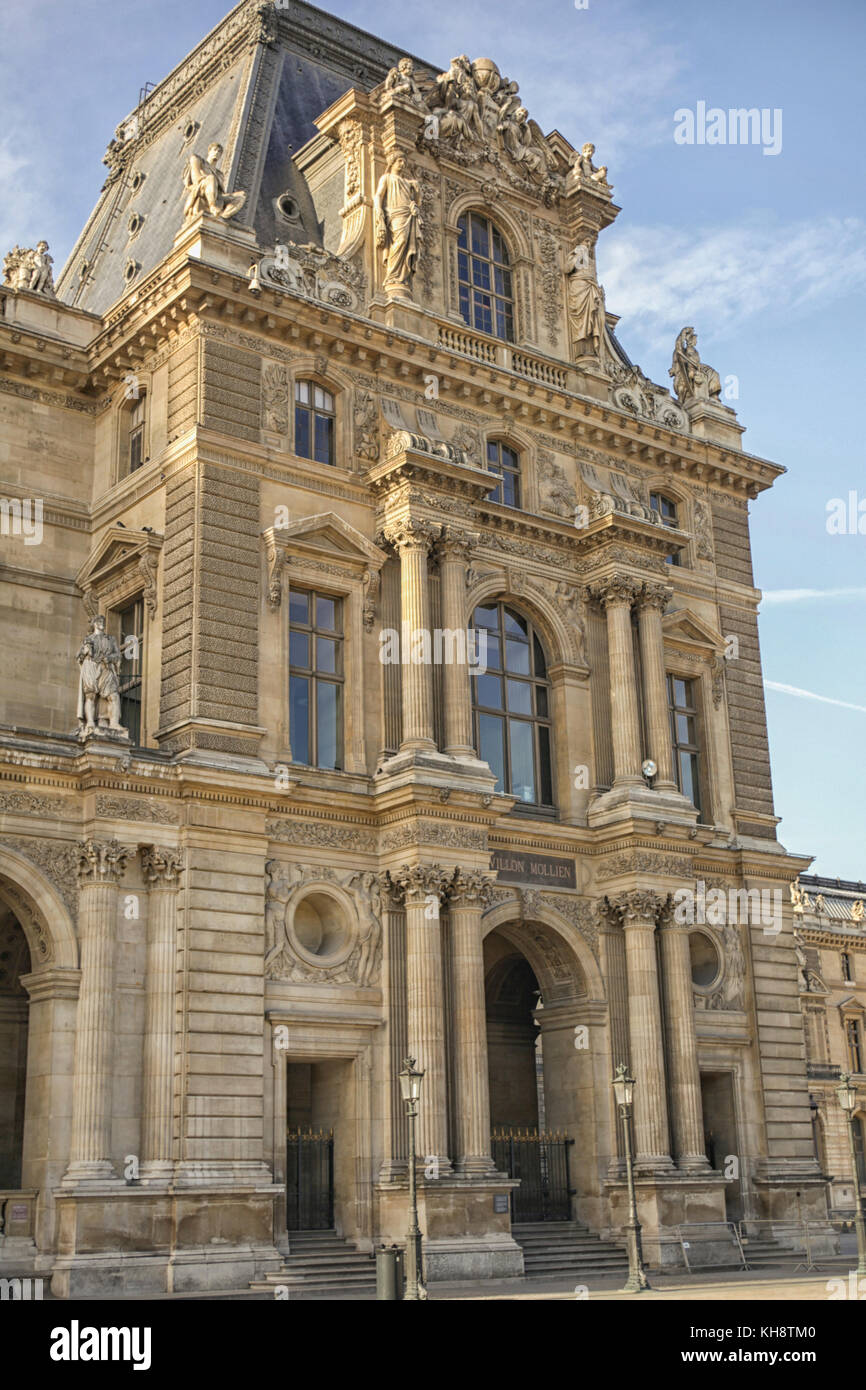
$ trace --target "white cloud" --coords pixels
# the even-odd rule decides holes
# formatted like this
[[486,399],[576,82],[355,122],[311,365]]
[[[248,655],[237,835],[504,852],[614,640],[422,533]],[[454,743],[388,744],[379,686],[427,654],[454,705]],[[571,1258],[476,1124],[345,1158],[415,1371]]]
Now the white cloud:
[[821,303],[826,306],[829,296],[846,297],[866,284],[866,224],[858,218],[826,218],[785,225],[755,220],[723,227],[689,231],[673,227],[634,227],[612,234],[599,245],[599,258],[608,307],[627,321],[629,334],[640,334],[654,351],[670,345],[670,335],[685,324],[695,324],[700,335],[704,324],[722,333],[769,309],[787,316]]
[[866,588],[853,587],[823,590],[813,589],[786,589],[763,591],[763,602],[773,604],[794,603],[804,601],[854,597],[859,598],[866,597]]
[[765,679],[763,682],[764,688],[806,699],[866,713],[866,706],[856,704],[825,696],[799,688]]

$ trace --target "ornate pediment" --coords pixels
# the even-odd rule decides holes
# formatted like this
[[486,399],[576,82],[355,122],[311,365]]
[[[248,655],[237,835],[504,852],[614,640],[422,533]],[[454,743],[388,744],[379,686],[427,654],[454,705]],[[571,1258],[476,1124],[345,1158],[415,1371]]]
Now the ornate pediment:
[[280,605],[282,594],[282,573],[288,557],[309,555],[320,560],[337,560],[347,573],[362,575],[371,600],[378,588],[379,571],[387,558],[386,553],[333,511],[276,525],[263,532],[267,553],[269,573],[269,600],[273,608]]
[[591,159],[595,148],[586,144],[580,152],[573,149],[557,131],[546,137],[521,100],[517,82],[502,75],[494,60],[483,57],[470,61],[466,54],[453,58],[446,72],[433,75],[417,69],[411,59],[403,58],[371,96],[382,113],[397,104],[418,114],[417,148],[467,167],[487,163],[509,183],[549,204],[555,203],[570,185],[584,183],[609,201],[611,193],[604,168],[596,168]]
[[667,613],[663,619],[662,625],[666,644],[690,651],[700,650],[700,654],[707,656],[724,653],[726,644],[723,635],[687,607]]
[[85,606],[91,617],[107,605],[142,591],[150,613],[155,613],[157,604],[156,578],[159,554],[163,545],[163,537],[150,530],[131,530],[117,525],[108,529],[91,555],[76,575],[76,583],[83,593]]

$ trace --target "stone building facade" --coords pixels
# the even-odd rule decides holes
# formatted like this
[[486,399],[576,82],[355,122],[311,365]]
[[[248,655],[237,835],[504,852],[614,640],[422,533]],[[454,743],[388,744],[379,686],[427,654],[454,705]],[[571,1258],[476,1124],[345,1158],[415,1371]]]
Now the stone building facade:
[[686,328],[673,349],[673,395],[628,360],[595,274],[595,241],[620,211],[592,147],[542,133],[492,59],[455,58],[444,72],[294,0],[278,7],[245,0],[117,127],[103,192],[54,289],[47,246],[10,252],[0,299],[0,406],[3,423],[3,722],[0,728],[0,899],[3,905],[3,1253],[51,1271],[54,1291],[235,1288],[279,1270],[301,1214],[286,1132],[329,1138],[328,1223],[361,1250],[407,1229],[407,1135],[396,1075],[408,1053],[423,1067],[419,1189],[427,1278],[519,1274],[524,1256],[511,1224],[515,1182],[491,1157],[491,1129],[568,1135],[570,1217],[615,1240],[625,1218],[623,1141],[609,1082],[620,1060],[637,1076],[634,1140],[646,1253],[653,1264],[677,1263],[683,1222],[710,1251],[722,1223],[753,1217],[782,1239],[797,1210],[826,1219],[826,1183],[815,1160],[789,884],[809,864],[776,840],[747,507],[783,470],[743,450],[742,429]]
[[853,1116],[854,1160],[862,1193],[866,1189],[866,1016],[866,884],[812,875],[801,875],[792,889],[800,998],[804,1021],[807,1064],[816,1156],[829,1181],[830,1215],[841,1220],[851,1219],[854,1209],[853,1167],[846,1119],[835,1092],[842,1074],[850,1075],[857,1089],[857,1107]]

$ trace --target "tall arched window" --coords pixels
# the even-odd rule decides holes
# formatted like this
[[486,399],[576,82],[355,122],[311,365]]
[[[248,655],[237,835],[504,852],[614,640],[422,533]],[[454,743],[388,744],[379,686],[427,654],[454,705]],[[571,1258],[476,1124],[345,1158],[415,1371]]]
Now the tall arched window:
[[509,341],[514,341],[512,283],[508,253],[503,236],[488,219],[472,211],[463,215],[458,222],[458,279],[459,311],[466,323],[478,330]]
[[516,451],[498,441],[490,440],[487,444],[487,470],[499,476],[499,482],[488,496],[488,500],[516,508],[520,508],[520,460]]
[[473,701],[476,745],[480,758],[489,764],[497,779],[497,790],[514,795],[525,804],[552,807],[550,688],[547,676],[547,664],[542,643],[529,620],[501,602],[478,606],[472,622],[479,633],[478,670],[473,670]]

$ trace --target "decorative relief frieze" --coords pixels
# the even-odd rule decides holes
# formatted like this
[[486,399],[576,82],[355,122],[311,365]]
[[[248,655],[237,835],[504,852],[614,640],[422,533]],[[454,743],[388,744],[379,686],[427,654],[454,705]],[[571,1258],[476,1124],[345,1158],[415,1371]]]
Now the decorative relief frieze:
[[381,842],[382,853],[413,846],[430,845],[458,849],[478,849],[483,850],[487,848],[487,833],[484,829],[438,822],[433,820],[418,819],[409,821],[383,834]]
[[0,791],[0,812],[22,815],[31,815],[43,817],[64,817],[78,814],[72,800],[60,797],[24,792]]
[[311,822],[277,819],[269,819],[266,823],[266,833],[272,840],[310,847],[334,848],[360,852],[374,853],[377,849],[377,839],[374,833],[348,826],[332,824],[325,822]]
[[73,920],[77,917],[78,897],[78,853],[76,845],[70,842],[51,839],[36,839],[3,835],[3,845],[16,851],[32,862],[35,866],[56,888],[67,907]]
[[692,860],[687,856],[672,854],[663,854],[642,850],[631,850],[605,859],[596,869],[596,877],[600,882],[628,874],[650,874],[688,878],[694,872]]
[[101,818],[148,822],[175,826],[179,821],[179,810],[174,806],[159,799],[110,796],[96,796],[96,815]]

